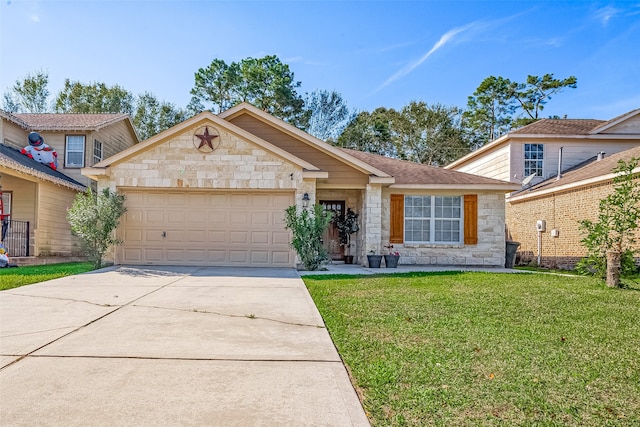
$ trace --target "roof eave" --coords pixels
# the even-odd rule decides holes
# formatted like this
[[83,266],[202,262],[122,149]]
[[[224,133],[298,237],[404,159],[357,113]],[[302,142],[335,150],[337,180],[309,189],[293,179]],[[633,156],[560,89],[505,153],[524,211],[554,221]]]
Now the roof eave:
[[432,190],[461,190],[466,191],[470,190],[485,191],[498,191],[508,193],[522,188],[520,184],[509,183],[501,184],[500,183],[494,184],[439,184],[435,184],[394,184],[389,186],[389,188],[396,189],[409,189],[413,190],[417,189]]

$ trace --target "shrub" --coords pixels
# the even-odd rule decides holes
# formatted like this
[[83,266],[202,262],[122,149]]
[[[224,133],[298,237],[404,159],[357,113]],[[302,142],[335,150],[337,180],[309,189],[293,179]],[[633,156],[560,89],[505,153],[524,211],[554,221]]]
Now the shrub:
[[291,245],[298,255],[305,269],[310,270],[317,270],[323,263],[329,259],[328,254],[322,243],[322,238],[323,234],[327,229],[331,221],[331,213],[324,210],[321,205],[315,205],[312,212],[304,208],[299,212],[295,205],[288,207],[285,211],[285,228],[290,229],[293,234]]

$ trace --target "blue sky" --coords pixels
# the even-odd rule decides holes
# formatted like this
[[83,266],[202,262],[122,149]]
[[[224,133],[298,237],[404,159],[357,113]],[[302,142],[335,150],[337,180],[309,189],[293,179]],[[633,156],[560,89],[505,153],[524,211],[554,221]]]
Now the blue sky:
[[195,72],[217,58],[230,62],[273,54],[289,65],[302,85],[301,93],[322,89],[340,91],[351,109],[370,111],[380,106],[399,108],[414,100],[462,107],[484,78],[493,75],[523,82],[528,74],[552,73],[559,78],[576,75],[579,88],[567,90],[550,101],[542,116],[557,115],[578,118],[609,119],[640,106],[640,0],[611,2],[587,1],[412,1],[356,1],[352,2],[324,1],[134,1],[114,0],[108,1],[0,0],[0,89],[2,93],[17,80],[40,69],[49,74],[49,88],[53,96],[63,87],[64,79],[120,85],[135,94],[150,91],[160,99],[185,107],[189,101]]

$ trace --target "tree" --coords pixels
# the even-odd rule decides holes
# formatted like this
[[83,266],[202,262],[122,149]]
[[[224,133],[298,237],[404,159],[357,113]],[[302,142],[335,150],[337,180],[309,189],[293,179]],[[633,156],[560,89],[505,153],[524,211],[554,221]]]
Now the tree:
[[309,124],[307,130],[308,133],[322,140],[336,140],[351,120],[356,116],[350,112],[345,101],[340,93],[335,91],[317,90],[306,96],[305,101],[305,109],[309,111]]
[[59,113],[122,113],[131,114],[134,107],[134,97],[130,92],[119,86],[115,85],[110,87],[103,83],[84,84],[80,82],[66,79],[64,87],[57,96],[55,103],[55,111]]
[[547,102],[556,94],[560,93],[566,88],[577,88],[577,79],[574,75],[564,79],[555,79],[552,73],[541,76],[528,75],[525,83],[518,83],[502,77],[489,76],[481,83],[472,96],[468,97],[467,108],[463,115],[464,125],[471,137],[474,148],[478,148],[514,128],[523,126],[537,121]]
[[17,80],[9,91],[5,92],[4,97],[3,107],[6,111],[13,112],[42,113],[48,111],[48,99],[49,95],[48,84],[48,74],[43,71],[38,71],[33,74],[28,74],[22,81]]
[[71,226],[71,230],[81,241],[85,253],[96,269],[100,268],[105,253],[110,246],[121,244],[121,240],[117,239],[113,234],[119,223],[120,218],[126,211],[124,204],[126,196],[115,193],[111,193],[109,189],[105,189],[97,195],[89,188],[86,192],[78,194],[67,213],[67,218]]
[[346,128],[335,143],[339,146],[425,164],[442,165],[449,163],[469,152],[470,147],[461,125],[461,111],[455,107],[447,107],[440,104],[429,105],[423,102],[412,101],[399,112],[393,109],[379,108],[370,113],[362,111]]
[[311,212],[305,208],[299,211],[295,205],[288,207],[285,211],[285,228],[291,230],[293,235],[291,241],[291,245],[295,250],[306,270],[316,270],[321,266],[323,262],[329,259],[328,254],[322,243],[322,235],[328,227],[331,221],[331,212],[327,211],[320,205],[316,204]]
[[472,96],[468,97],[467,108],[463,115],[463,119],[466,127],[470,129],[473,136],[473,148],[477,148],[509,131],[513,120],[512,116],[516,110],[517,106],[514,99],[509,96],[510,92],[511,84],[510,80],[499,77],[489,76],[481,83]]
[[294,75],[287,64],[284,64],[274,55],[261,58],[246,58],[237,63],[226,64],[223,60],[214,59],[208,67],[199,69],[195,75],[195,84],[191,91],[193,98],[190,106],[208,105],[212,111],[216,113],[242,102],[247,102],[269,113],[302,129],[306,128],[308,120],[308,113],[304,107],[304,101],[297,92],[302,83],[294,80]]
[[587,256],[577,264],[577,270],[584,273],[592,271],[602,277],[607,277],[607,285],[611,287],[620,287],[620,274],[625,275],[632,274],[635,270],[634,255],[637,251],[632,248],[635,242],[635,234],[640,218],[640,188],[637,175],[633,172],[638,166],[639,158],[632,158],[628,163],[621,160],[613,171],[616,175],[613,179],[613,192],[599,202],[599,213],[597,221],[585,220],[579,221],[579,226],[584,236],[581,241],[587,250]]
[[148,91],[137,97],[132,119],[139,137],[144,140],[161,132],[187,119],[189,115],[186,111],[175,107],[173,104],[165,102],[159,102],[155,96]]

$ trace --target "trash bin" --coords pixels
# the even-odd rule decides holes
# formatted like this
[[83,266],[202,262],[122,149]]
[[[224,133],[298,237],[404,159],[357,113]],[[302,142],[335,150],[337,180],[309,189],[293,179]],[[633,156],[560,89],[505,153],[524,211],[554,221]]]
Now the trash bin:
[[519,246],[520,246],[520,242],[510,241],[506,241],[506,249],[505,264],[505,268],[513,268],[515,263],[515,260],[516,252]]

